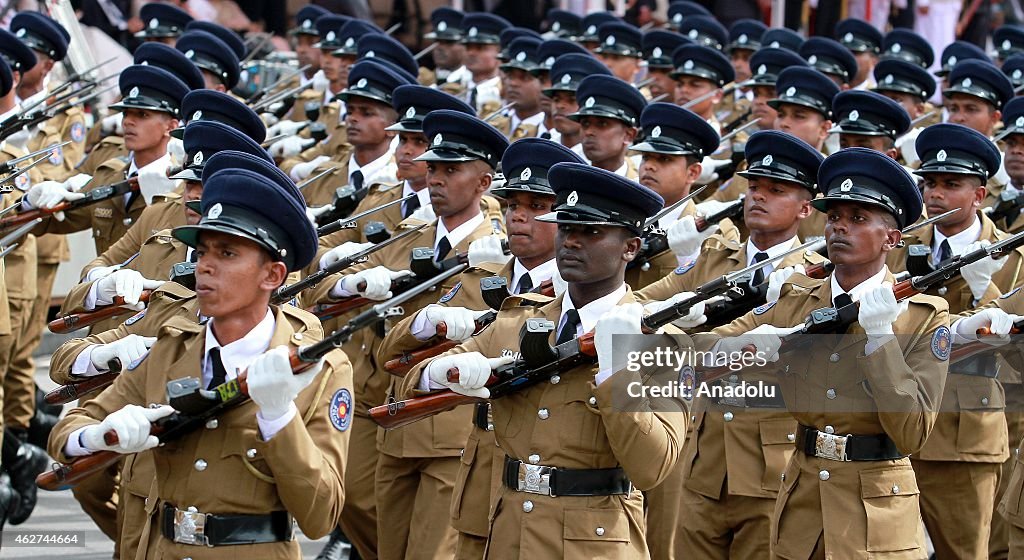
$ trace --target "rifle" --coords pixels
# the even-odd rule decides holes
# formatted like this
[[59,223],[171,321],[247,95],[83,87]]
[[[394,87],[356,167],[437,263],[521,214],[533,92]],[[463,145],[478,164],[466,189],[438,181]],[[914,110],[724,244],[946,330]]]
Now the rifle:
[[243,102],[247,105],[251,105],[258,101],[270,91],[274,89],[280,85],[289,81],[294,77],[304,72],[310,68],[310,65],[306,65],[291,71],[287,72],[271,83],[258,90]]
[[84,193],[86,197],[73,201],[62,202],[50,209],[36,208],[0,219],[0,229],[16,226],[41,217],[46,217],[58,212],[67,211],[72,211],[104,201],[139,189],[137,176],[125,180],[93,189]]
[[1024,192],[1008,184],[999,195],[997,205],[983,209],[983,211],[994,223],[1004,219],[1007,229],[1016,219],[1024,208]]
[[[152,424],[150,433],[157,436],[162,443],[177,440],[203,427],[207,421],[248,401],[247,371],[243,371],[235,378],[209,390],[203,390],[199,378],[182,378],[167,382],[168,402],[177,412]],[[359,330],[373,325],[394,313],[393,308],[464,270],[463,266],[451,269],[433,279],[388,300],[377,304],[354,318],[345,325],[319,342],[296,349],[289,348],[291,366],[294,373],[300,373],[314,366],[324,356],[334,349],[339,348]],[[74,460],[66,465],[56,464],[52,470],[41,474],[35,479],[38,487],[47,490],[60,490],[70,488],[88,476],[117,462],[122,454],[112,451],[100,451]],[[109,446],[118,442],[115,432],[107,432],[103,438]]]
[[19,171],[18,164],[24,161],[27,161],[44,154],[48,154],[57,148],[61,148],[71,143],[69,140],[61,143],[54,144],[19,157],[5,161],[0,164],[0,174],[7,174]]
[[317,231],[319,238],[336,232],[342,229],[346,229],[356,227],[358,220],[397,204],[403,203],[417,196],[416,192],[406,196],[386,203],[364,211],[349,217],[336,220],[319,227]]
[[369,191],[371,185],[367,184],[359,188],[349,184],[336,189],[334,199],[331,204],[332,208],[317,216],[317,223],[324,223],[323,228],[330,227],[332,222],[340,221],[349,216],[358,206],[361,201],[365,198]]
[[681,106],[684,108],[690,108],[695,105],[699,104],[714,96],[720,91],[723,96],[730,94],[738,87],[738,84],[732,83],[720,89],[714,89],[698,97],[688,101]]
[[[112,304],[99,307],[91,311],[72,313],[56,318],[48,323],[48,327],[51,332],[58,334],[64,334],[82,328],[91,326],[99,322],[133,310],[122,306],[126,305],[123,297],[116,295]],[[151,294],[151,290],[143,290],[139,299],[139,303],[148,303]]]
[[[649,229],[642,237],[641,251],[635,259],[626,265],[628,270],[638,267],[645,271],[650,268],[650,262],[658,255],[670,250],[666,231],[659,229]],[[695,217],[695,224],[698,231],[703,231],[727,218],[734,218],[741,217],[743,213],[744,198],[742,194],[740,198],[718,212],[706,217],[700,216]],[[691,193],[691,196],[698,194],[705,186]]]
[[[553,375],[580,365],[594,362],[597,355],[592,331],[552,348],[547,340],[555,330],[554,323],[545,319],[531,318],[526,321],[520,334],[520,349],[521,359],[495,370],[487,383],[491,399],[499,398],[549,379]],[[401,401],[390,401],[384,405],[370,408],[371,420],[386,429],[393,429],[461,405],[479,402],[485,399],[460,394],[450,390],[443,390]],[[697,288],[694,295],[646,317],[641,321],[644,332],[654,332],[659,328],[687,314],[693,306],[717,296],[725,295],[734,290],[738,280],[789,255],[803,250],[818,242],[812,241],[779,255],[718,278]],[[452,382],[458,381],[458,371],[454,368],[448,372],[448,379]]]
[[690,193],[676,202],[664,208],[645,222],[641,249],[637,257],[627,265],[627,269],[639,267],[646,271],[650,268],[650,261],[658,255],[669,249],[666,232],[658,226],[658,222],[661,218],[670,213],[697,196],[706,189],[708,185],[704,185],[690,191]]
[[429,53],[437,47],[439,43],[435,42],[429,45],[414,55],[414,60],[418,61],[422,57]]

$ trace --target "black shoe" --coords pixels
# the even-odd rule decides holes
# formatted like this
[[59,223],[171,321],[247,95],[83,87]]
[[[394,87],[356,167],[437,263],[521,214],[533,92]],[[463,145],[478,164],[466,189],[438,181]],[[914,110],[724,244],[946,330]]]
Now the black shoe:
[[34,417],[31,419],[27,434],[27,441],[32,444],[44,449],[46,448],[49,435],[55,425],[59,421],[59,416],[51,414],[37,407]]
[[12,487],[9,477],[5,474],[0,475],[0,531],[2,531],[7,520],[15,513],[19,503],[19,497],[16,491]]
[[349,560],[354,560],[359,558],[358,554],[348,541],[347,537],[345,536],[340,527],[336,527],[330,534],[330,538],[315,560],[341,560],[345,558],[344,553],[347,549],[350,551]]
[[51,461],[44,449],[29,443],[22,443],[18,436],[6,429],[3,444],[3,466],[11,480],[11,486],[18,495],[18,506],[15,512],[8,520],[13,525],[21,524],[28,519],[35,507],[37,496],[35,478],[50,465]]
[[41,389],[37,384],[35,390],[35,407],[37,411],[41,411],[45,413],[59,417],[63,410],[63,405],[48,404],[45,400],[45,396],[46,392]]

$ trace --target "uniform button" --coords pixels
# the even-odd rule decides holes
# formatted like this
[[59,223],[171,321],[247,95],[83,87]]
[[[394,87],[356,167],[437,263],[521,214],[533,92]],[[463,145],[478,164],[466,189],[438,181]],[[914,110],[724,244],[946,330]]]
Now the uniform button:
[[603,536],[605,533],[605,529],[602,527],[597,527],[595,530],[595,534],[598,536]]
[[361,351],[364,352],[365,352],[367,348],[365,343],[364,342],[361,346]]
[[544,408],[541,408],[538,412],[538,416],[541,420],[545,420],[549,417],[549,413],[548,409]]
[[787,434],[787,440],[791,442],[794,442],[795,440],[795,434],[794,434],[790,433],[792,434]]
[[838,353],[834,353],[830,355],[829,360],[830,362],[835,363],[839,361],[840,360],[840,356]]
[[205,427],[208,429],[216,429],[219,425],[219,421],[215,418],[206,422]]
[[529,463],[530,463],[534,465],[539,464],[540,460],[540,456],[537,454],[531,454],[528,458]]
[[528,513],[532,511],[534,506],[533,502],[529,500],[528,500],[524,502],[522,507],[524,512]]
[[891,490],[893,492],[891,493],[895,495],[899,493],[900,489],[898,485],[894,484]]
[[597,401],[596,397],[592,396],[588,399],[588,403],[592,406],[597,406]]
[[490,431],[494,431],[494,427],[493,423],[488,422],[486,430],[490,432]]
[[831,400],[836,398],[836,392],[834,388],[829,388],[826,392],[826,397]]
[[826,470],[821,470],[819,473],[819,479],[823,481],[827,481],[830,477],[830,473]]
[[783,368],[784,373],[789,373],[790,369],[790,365],[786,364],[788,365],[785,365],[784,370]]
[[727,422],[731,422],[734,418],[734,414],[731,412],[725,412],[723,415],[724,420]]
[[690,417],[690,421],[693,422],[695,422],[695,415],[691,415]]
[[246,457],[250,459],[254,459],[257,455],[257,450],[253,448],[246,450]]
[[131,218],[125,218],[123,221],[124,225],[130,225],[133,223],[133,219]]
[[835,432],[834,426],[828,425],[825,428],[825,432],[828,434],[834,434]]
[[303,334],[301,333],[295,333],[292,335],[292,339],[298,342],[303,340]]
[[202,459],[197,459],[194,464],[194,468],[198,471],[204,471],[207,467],[207,463],[206,461]]
[[940,287],[937,291],[940,296],[944,296],[947,293],[948,289],[947,287],[943,286],[944,287]]
[[981,400],[981,404],[984,405],[988,405],[989,401],[990,400],[986,397],[983,397]]
[[782,473],[780,477],[782,482],[784,482],[786,478],[786,474],[784,473]]
[[560,376],[558,375],[554,375],[549,380],[551,384],[556,385],[560,382]]

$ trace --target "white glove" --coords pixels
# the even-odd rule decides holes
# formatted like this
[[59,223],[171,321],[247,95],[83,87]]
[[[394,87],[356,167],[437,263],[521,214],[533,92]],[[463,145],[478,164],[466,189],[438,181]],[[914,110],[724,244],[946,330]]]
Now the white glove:
[[555,297],[559,297],[566,292],[568,287],[568,283],[561,277],[557,269],[551,278]]
[[292,135],[299,131],[300,128],[304,127],[308,123],[304,122],[299,122],[288,120],[282,120],[269,127],[266,136],[271,137],[283,134],[288,135]]
[[[514,362],[514,356],[505,356],[497,358],[487,358],[477,351],[440,357],[430,362],[426,367],[426,374],[431,382],[448,388],[457,393],[480,398],[489,398],[489,391],[485,385],[493,369]],[[452,383],[447,380],[447,371],[452,368],[457,368],[459,373],[459,379],[457,383]]]
[[325,269],[329,266],[352,255],[365,250],[373,246],[373,243],[346,242],[326,252],[321,258],[319,262],[319,270]]
[[[688,312],[683,316],[671,321],[674,325],[682,329],[694,328],[703,324],[708,320],[705,314],[706,304],[711,303],[718,300],[720,298],[711,298],[710,300],[700,302],[692,306]],[[654,314],[679,302],[696,296],[694,292],[681,292],[664,301],[653,301],[644,305],[644,310],[649,314]]]
[[[379,266],[344,276],[339,280],[337,285],[340,290],[349,294],[358,294],[370,300],[384,300],[392,298],[391,285],[394,280],[412,273],[407,270],[393,271],[383,266]],[[361,291],[358,285],[365,281],[365,286]]]
[[702,231],[697,230],[694,215],[682,217],[669,227],[666,233],[669,245],[671,249],[681,263],[691,256],[696,254],[705,240],[718,231],[719,227],[715,224]]
[[[331,159],[327,156],[319,156],[308,162],[299,163],[293,166],[290,175],[293,180],[297,182],[306,179],[312,174],[313,170],[323,162]],[[285,138],[282,142],[290,139],[292,138]]]
[[63,186],[69,191],[78,192],[92,180],[92,176],[84,173],[79,173],[69,178],[63,182]]
[[[1006,264],[1007,258],[995,259],[989,256],[961,268],[961,275],[970,289],[976,301],[983,298],[993,275],[1001,269]],[[991,244],[986,240],[972,242],[965,250],[965,254],[981,249]]]
[[267,112],[260,113],[260,117],[266,127],[270,127],[277,123],[280,120],[273,112],[276,108],[274,104],[267,108]]
[[140,191],[147,205],[151,204],[153,196],[165,194],[173,190],[178,182],[167,177],[168,165],[167,161],[157,160],[138,169],[138,180]]
[[[959,337],[968,341],[982,340],[994,346],[1001,345],[1009,342],[1009,334],[1014,323],[1022,319],[1019,315],[1010,314],[999,308],[995,307],[986,309],[968,317],[954,321],[955,334]],[[987,328],[992,335],[979,338],[977,331],[982,328]]]
[[177,138],[171,137],[167,145],[167,151],[170,156],[172,167],[184,167],[187,156],[183,145],[183,141]]
[[109,266],[96,267],[89,270],[84,277],[83,282],[91,282],[107,276],[121,269],[123,265],[115,265]]
[[264,352],[253,361],[247,369],[247,380],[249,397],[259,406],[259,415],[266,421],[274,421],[288,412],[293,405],[294,400],[302,390],[310,385],[322,369],[323,360],[302,373],[294,374],[290,364],[288,348],[282,345]]
[[[156,436],[150,435],[152,422],[170,415],[174,412],[173,408],[167,405],[161,405],[155,408],[148,408],[130,404],[110,414],[100,423],[89,426],[82,431],[80,435],[81,442],[86,449],[93,452],[100,451],[113,451],[125,454],[133,454],[153,448],[159,445],[159,441]],[[110,431],[115,431],[119,442],[109,446],[104,440],[104,435]]]
[[702,216],[709,216],[718,213],[736,201],[726,202],[715,200],[708,200],[703,202],[696,204],[696,213]]
[[774,362],[778,360],[782,337],[800,330],[802,325],[785,328],[765,324],[757,327],[739,336],[721,339],[716,352],[729,356],[731,360],[734,353],[749,352],[748,346],[754,347],[754,351],[765,357],[767,361]]
[[312,79],[312,88],[318,92],[322,93],[326,92],[329,86],[330,82],[326,77],[323,70],[318,70],[314,75]]
[[916,147],[916,142],[918,137],[923,129],[922,127],[916,127],[903,136],[896,140],[894,146],[899,151],[903,158],[905,164],[909,167],[916,167],[921,162]]
[[433,222],[437,217],[431,204],[425,204],[427,205],[422,205],[411,214],[407,219],[413,219],[425,222]]
[[122,124],[123,117],[123,113],[117,112],[106,117],[101,120],[101,131],[103,135],[112,135],[122,136],[124,132]]
[[273,143],[268,151],[273,158],[278,159],[282,159],[296,156],[304,150],[306,146],[305,140],[297,136],[289,136]]
[[715,159],[705,155],[701,163],[702,168],[700,174],[694,183],[698,185],[706,185],[718,179],[718,175],[717,170],[728,165],[732,162],[727,159]]
[[503,252],[502,245],[503,237],[496,235],[490,235],[473,241],[468,248],[468,262],[470,267],[475,267],[488,262],[504,265],[511,259],[511,255]]
[[907,308],[908,302],[897,302],[890,282],[884,282],[879,286],[864,294],[859,301],[858,321],[868,336],[881,336],[893,334],[893,324],[901,313]]
[[1011,178],[1008,174],[1005,168],[1005,154],[1003,154],[998,171],[992,178],[991,180],[995,182],[995,184],[1002,186],[1006,186],[1011,184]]
[[795,273],[805,274],[806,271],[802,264],[797,265],[774,270],[768,277],[768,285],[766,297],[766,303],[772,303],[778,301],[783,284]]
[[124,369],[131,370],[138,366],[148,353],[150,348],[156,341],[157,337],[147,337],[131,334],[126,337],[107,344],[99,345],[93,348],[90,355],[90,359],[94,367],[100,371],[108,371],[108,361],[117,358]]
[[333,208],[333,204],[326,204],[326,205],[315,207],[307,207],[305,211],[307,218],[314,227],[318,227],[318,217],[329,211]]
[[641,320],[643,316],[643,306],[637,302],[616,306],[601,316],[596,323],[594,331],[594,340],[598,356],[599,370],[617,372],[625,363],[625,354],[620,348],[619,352],[620,363],[616,364],[613,360],[615,349],[615,343],[614,336],[619,335],[636,335],[641,334]]
[[96,300],[98,305],[110,305],[118,295],[122,297],[127,305],[135,306],[138,302],[142,292],[147,289],[152,290],[160,287],[164,281],[146,279],[142,274],[137,271],[128,269],[122,269],[98,280],[94,285],[97,296]]
[[475,320],[489,312],[485,311],[476,311],[461,307],[447,307],[436,304],[431,304],[423,309],[425,319],[436,329],[438,324],[444,323],[447,329],[445,337],[449,340],[460,342],[467,340],[473,335],[476,329]]
[[[51,209],[66,201],[69,202],[84,198],[86,195],[82,193],[73,192],[67,189],[64,184],[53,181],[43,181],[31,187],[25,195],[27,201],[33,208]],[[58,221],[63,221],[64,217],[63,212],[58,212],[53,215]]]
[[28,141],[32,138],[33,134],[29,127],[25,126],[19,130],[6,138],[4,142],[8,145],[18,150],[26,150]]

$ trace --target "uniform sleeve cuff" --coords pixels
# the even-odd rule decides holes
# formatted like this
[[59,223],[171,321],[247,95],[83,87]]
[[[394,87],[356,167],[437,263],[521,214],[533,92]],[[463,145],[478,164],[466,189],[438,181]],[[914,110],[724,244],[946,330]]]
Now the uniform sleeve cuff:
[[87,449],[81,442],[81,435],[89,426],[84,426],[71,433],[64,448],[64,454],[69,457],[77,457],[91,454],[93,451]]
[[88,346],[79,353],[71,367],[71,374],[75,376],[84,377],[89,377],[105,373],[98,370],[93,363],[91,357],[92,351],[100,345],[93,344]]
[[257,411],[257,423],[264,441],[269,441],[289,423],[297,415],[297,409],[293,401],[290,405],[288,411],[279,417],[273,420],[266,420],[263,416],[262,411]]

